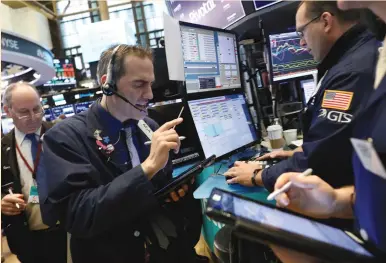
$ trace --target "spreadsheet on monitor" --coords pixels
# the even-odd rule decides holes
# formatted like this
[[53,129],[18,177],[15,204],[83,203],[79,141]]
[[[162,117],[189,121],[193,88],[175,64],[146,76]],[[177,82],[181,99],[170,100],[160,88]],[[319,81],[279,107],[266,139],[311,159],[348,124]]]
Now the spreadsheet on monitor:
[[257,136],[252,121],[244,96],[240,94],[235,94],[188,101],[188,103],[199,138],[206,158],[214,154],[218,157],[220,157],[253,142],[257,140]]
[[235,34],[227,32],[210,30],[202,28],[181,25],[181,34],[184,70],[187,92],[188,93],[202,92],[220,89],[228,89],[241,88],[240,72],[238,54]]

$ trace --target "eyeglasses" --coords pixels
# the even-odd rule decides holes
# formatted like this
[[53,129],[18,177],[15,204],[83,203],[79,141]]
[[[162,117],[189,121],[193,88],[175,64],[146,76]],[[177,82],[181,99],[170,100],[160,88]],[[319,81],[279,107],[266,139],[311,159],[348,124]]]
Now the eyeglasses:
[[16,116],[19,120],[23,120],[32,119],[32,117],[34,117],[38,118],[42,116],[44,111],[42,107],[39,108],[33,111],[32,115],[29,111],[24,113],[25,112],[21,113],[15,112],[16,111],[12,110]]
[[301,39],[304,38],[304,31],[308,25],[309,25],[316,20],[320,18],[322,14],[321,14],[317,16],[312,19],[304,25],[300,27],[299,28],[296,32],[297,34]]

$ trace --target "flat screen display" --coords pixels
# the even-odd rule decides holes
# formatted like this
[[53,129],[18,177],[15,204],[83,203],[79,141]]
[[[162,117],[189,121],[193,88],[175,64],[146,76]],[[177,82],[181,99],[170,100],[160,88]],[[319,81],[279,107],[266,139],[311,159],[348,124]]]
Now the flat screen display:
[[78,103],[74,105],[75,107],[75,113],[77,114],[84,111],[88,110],[90,106],[91,106],[94,101],[87,101],[89,102],[84,102]]
[[309,238],[324,243],[333,245],[365,256],[372,257],[372,255],[363,247],[357,243],[344,232],[342,230],[301,217],[290,214],[277,209],[262,205],[258,203],[243,199],[221,191],[219,191],[212,194],[209,203],[210,206],[222,211],[227,212],[237,217],[247,219],[257,223],[257,224],[264,225]]
[[282,2],[280,1],[254,1],[255,10],[259,10],[264,8],[270,6],[279,2]]
[[53,95],[52,98],[54,102],[55,105],[58,106],[67,104],[66,100],[65,99],[63,94],[59,94],[57,95]]
[[241,0],[225,0],[221,1],[211,0],[206,1],[167,1],[167,3],[171,12],[172,16],[180,21],[196,24],[204,25],[223,29],[229,26],[245,16],[245,12]]
[[52,109],[45,109],[44,112],[44,116],[45,120],[49,122],[55,120],[55,118],[53,114]]
[[60,115],[65,115],[66,117],[70,117],[74,115],[75,115],[75,113],[73,105],[71,104],[72,105],[68,105],[60,106],[52,108],[52,112],[56,120]]
[[66,58],[62,58],[64,59],[54,59],[55,75],[52,80],[43,85],[46,86],[55,86],[67,88],[72,87],[76,87],[76,81],[74,64],[72,59]]
[[211,91],[221,89],[230,89],[241,88],[241,84],[239,62],[238,52],[235,34],[229,32],[217,31],[190,26],[182,25],[180,27],[181,33],[183,58],[184,72],[185,76],[187,93],[193,93]]
[[304,103],[306,106],[311,97],[314,93],[316,88],[316,84],[314,80],[315,79],[306,79],[308,80],[304,80],[300,81],[300,84],[302,89],[304,93]]
[[244,96],[240,94],[235,94],[188,101],[189,106],[197,132],[206,158],[214,154],[218,157],[225,155],[232,152],[257,140],[257,135]]
[[317,72],[317,62],[314,60],[307,47],[300,44],[300,38],[295,31],[289,33],[277,34],[269,36],[270,42],[270,54],[272,67],[272,71],[273,81],[277,81],[299,77],[308,75],[313,74]]

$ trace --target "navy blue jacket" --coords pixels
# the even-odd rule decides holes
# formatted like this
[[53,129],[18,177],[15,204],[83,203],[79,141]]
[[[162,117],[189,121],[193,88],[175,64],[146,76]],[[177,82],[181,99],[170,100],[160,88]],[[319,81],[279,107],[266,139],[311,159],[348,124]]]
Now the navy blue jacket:
[[[367,170],[362,164],[355,151],[353,157],[353,165],[355,177],[355,186],[356,196],[354,210],[359,228],[365,233],[362,237],[366,239],[366,237],[379,248],[386,252],[386,179]],[[367,140],[371,137],[373,145],[380,158],[384,168],[386,169],[386,78],[385,76],[379,87],[374,91],[369,100],[364,106],[355,121],[354,136],[356,138]]]
[[[317,94],[309,102],[303,118],[304,126],[304,135],[303,152],[296,152],[293,157],[283,161],[263,171],[262,176],[264,185],[268,190],[272,191],[277,178],[283,173],[292,171],[301,172],[308,168],[312,168],[314,174],[318,175],[334,187],[353,184],[352,168],[351,163],[352,148],[349,140],[352,130],[349,124],[358,110],[360,104],[371,93],[374,80],[374,71],[377,60],[379,43],[371,33],[362,26],[356,25],[344,34],[334,45],[326,57],[318,67],[318,79],[325,75]],[[325,90],[352,92],[353,96],[348,110],[342,110],[322,107]]]
[[[172,177],[172,169],[170,160],[165,168],[155,175],[151,181],[147,179],[140,165],[132,168],[125,141],[120,134],[123,124],[113,117],[101,107],[99,101],[91,106],[89,110],[59,123],[45,135],[43,144],[46,173],[45,191],[48,195],[44,203],[53,205],[52,217],[57,217],[71,235],[71,250],[73,262],[143,262],[145,255],[144,244],[145,240],[152,242],[152,258],[156,262],[188,262],[194,247],[199,238],[201,225],[201,214],[200,203],[192,198],[192,192],[180,202],[169,205],[160,204],[152,194],[155,190],[165,185]],[[156,214],[160,213],[172,220],[179,232],[177,240],[173,240],[167,253],[158,248],[155,236],[149,224],[149,219]],[[139,143],[139,156],[142,162],[147,158],[151,147],[143,145],[148,139],[139,128],[132,133]],[[100,130],[100,136],[105,140],[115,145],[115,150],[110,154],[103,153],[96,144],[95,131]],[[145,117],[145,121],[154,131],[159,127],[152,119]]]

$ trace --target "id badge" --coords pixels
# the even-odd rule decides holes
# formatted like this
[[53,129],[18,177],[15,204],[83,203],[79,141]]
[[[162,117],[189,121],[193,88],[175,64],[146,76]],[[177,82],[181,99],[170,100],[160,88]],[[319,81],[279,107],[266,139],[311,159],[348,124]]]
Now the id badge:
[[150,127],[149,127],[145,121],[141,120],[138,122],[138,126],[147,137],[150,141],[152,138],[153,132]]
[[373,143],[369,141],[354,138],[350,138],[351,142],[362,164],[365,168],[367,170],[385,179],[386,179],[386,171],[378,155],[373,146]]
[[28,203],[37,204],[39,204],[39,199],[37,185],[34,179],[34,184],[31,186],[28,200]]

